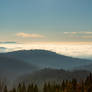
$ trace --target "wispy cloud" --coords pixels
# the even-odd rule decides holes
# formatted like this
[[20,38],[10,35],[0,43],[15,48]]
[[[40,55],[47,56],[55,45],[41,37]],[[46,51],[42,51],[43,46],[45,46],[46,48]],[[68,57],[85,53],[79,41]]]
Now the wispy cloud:
[[64,32],[64,34],[92,34],[92,32]]
[[92,39],[92,32],[64,32],[64,34],[68,36],[68,37],[80,39]]
[[92,39],[92,36],[81,36],[81,38],[88,39]]
[[44,35],[36,34],[32,34],[21,32],[19,33],[17,33],[16,36],[24,38],[44,38],[45,36]]
[[10,41],[6,41],[4,42],[0,42],[0,44],[16,44],[17,42]]

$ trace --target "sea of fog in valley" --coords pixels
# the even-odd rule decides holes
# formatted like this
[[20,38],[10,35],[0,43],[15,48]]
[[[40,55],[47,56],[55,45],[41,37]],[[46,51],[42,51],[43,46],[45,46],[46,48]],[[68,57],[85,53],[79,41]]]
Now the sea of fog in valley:
[[19,50],[25,50],[36,49],[40,49],[54,51],[54,52],[68,56],[75,57],[79,58],[92,59],[92,44],[88,45],[77,45],[73,44],[75,45],[69,44],[65,44],[67,45],[61,44],[0,44],[0,53],[5,52],[9,52]]

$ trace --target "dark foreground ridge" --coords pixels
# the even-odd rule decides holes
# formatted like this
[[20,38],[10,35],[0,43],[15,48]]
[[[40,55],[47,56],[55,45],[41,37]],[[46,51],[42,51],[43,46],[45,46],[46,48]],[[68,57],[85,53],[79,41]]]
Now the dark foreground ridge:
[[18,82],[22,82],[27,84],[31,82],[38,84],[44,84],[42,83],[47,82],[51,81],[49,82],[57,81],[55,82],[59,83],[64,80],[73,80],[71,79],[76,78],[76,80],[80,81],[81,80],[85,80],[86,78],[90,73],[90,72],[83,70],[70,71],[66,71],[61,69],[60,70],[58,69],[54,69],[47,68],[34,72],[33,73],[22,76],[18,79]]

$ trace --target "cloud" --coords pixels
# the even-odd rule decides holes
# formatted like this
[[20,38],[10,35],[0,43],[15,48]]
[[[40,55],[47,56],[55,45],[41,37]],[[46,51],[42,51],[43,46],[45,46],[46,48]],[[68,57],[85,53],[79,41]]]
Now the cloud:
[[88,39],[92,39],[92,36],[81,36],[81,38]]
[[64,32],[64,34],[92,34],[92,32]]
[[45,36],[44,35],[36,34],[31,34],[20,32],[21,33],[17,33],[16,36],[24,38],[44,38]]
[[16,44],[18,42],[9,41],[5,41],[7,42],[0,42],[0,44]]
[[64,35],[65,33],[68,37],[80,39],[92,39],[92,32],[64,32]]
[[76,34],[78,32],[64,32],[64,34]]

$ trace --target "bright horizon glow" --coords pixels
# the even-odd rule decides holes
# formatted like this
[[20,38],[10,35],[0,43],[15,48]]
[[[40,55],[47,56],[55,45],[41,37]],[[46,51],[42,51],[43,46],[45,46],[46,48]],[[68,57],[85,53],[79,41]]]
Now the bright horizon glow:
[[58,44],[62,44],[67,45],[65,44],[71,45],[69,44],[75,45],[73,44],[78,45],[85,45],[92,44],[92,42],[85,42],[87,41],[81,42],[71,42],[73,41],[69,42],[65,42],[61,41],[63,42],[55,41],[57,42],[53,41],[50,41],[46,42],[48,41],[42,42],[36,41],[32,42],[34,41],[30,42],[32,41],[26,41],[22,42],[18,41],[18,42],[10,40],[8,41],[0,41],[0,45],[5,44],[9,44],[7,43],[12,44],[42,44],[40,45],[47,44],[53,44],[51,45],[55,44],[53,45]]

